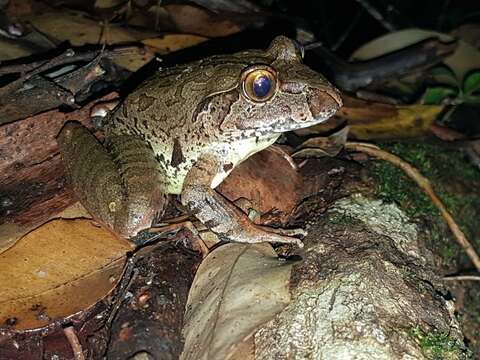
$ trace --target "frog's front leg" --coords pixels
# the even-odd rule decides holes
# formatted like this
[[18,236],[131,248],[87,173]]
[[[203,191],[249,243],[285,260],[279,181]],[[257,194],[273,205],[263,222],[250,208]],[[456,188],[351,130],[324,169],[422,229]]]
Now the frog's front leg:
[[189,171],[185,179],[182,194],[182,204],[188,208],[202,223],[221,238],[229,241],[249,243],[269,242],[293,244],[303,248],[303,243],[298,239],[272,232],[267,231],[252,223],[247,216],[226,199],[214,190],[210,186],[215,175],[219,172],[221,164],[213,155],[208,155],[200,158],[194,166]]
[[106,225],[119,235],[126,237],[134,236],[139,231],[149,227],[157,211],[162,211],[167,199],[161,190],[160,176],[157,167],[157,163],[152,150],[143,140],[133,136],[113,136],[109,138],[110,152],[106,150],[90,132],[80,124],[71,122],[65,125],[57,139],[68,177],[78,198],[93,217]]

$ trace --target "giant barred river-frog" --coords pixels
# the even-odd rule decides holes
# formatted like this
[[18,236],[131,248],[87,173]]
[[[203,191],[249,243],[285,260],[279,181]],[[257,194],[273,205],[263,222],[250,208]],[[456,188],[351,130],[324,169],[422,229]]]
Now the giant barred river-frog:
[[156,214],[165,206],[167,194],[181,194],[181,203],[210,230],[226,241],[253,243],[266,241],[302,245],[298,239],[267,230],[252,223],[245,214],[214,190],[237,165],[253,154],[269,146],[284,132],[307,127],[326,121],[340,108],[342,103],[338,91],[322,76],[303,64],[298,48],[290,39],[281,36],[274,39],[267,50],[249,50],[229,55],[214,56],[192,63],[161,70],[125,98],[106,119],[104,127],[105,141],[102,145],[89,131],[78,123],[67,123],[59,134],[58,141],[68,177],[78,198],[94,217],[120,235],[130,237],[149,227]]

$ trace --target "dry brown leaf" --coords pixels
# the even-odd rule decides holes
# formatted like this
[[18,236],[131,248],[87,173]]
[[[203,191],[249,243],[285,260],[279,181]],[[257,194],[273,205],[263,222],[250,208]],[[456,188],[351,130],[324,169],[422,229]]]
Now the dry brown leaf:
[[229,19],[221,18],[223,17],[207,10],[196,6],[181,4],[170,4],[164,6],[169,16],[177,31],[185,33],[195,34],[208,37],[221,37],[233,34],[238,32],[242,29],[240,26]]
[[36,29],[54,39],[61,41],[68,41],[74,46],[81,46],[87,44],[98,44],[106,41],[110,44],[114,44],[137,41],[142,39],[154,37],[156,33],[146,31],[142,32],[129,28],[122,27],[112,24],[108,24],[107,30],[100,21],[96,21],[86,17],[83,13],[74,11],[56,11],[50,10],[40,15],[32,15],[27,18]]
[[97,226],[91,220],[66,220],[59,219],[51,221],[28,233],[12,247],[0,255],[0,285],[2,289],[0,293],[0,324],[10,323],[16,329],[25,329],[41,327],[49,323],[54,319],[65,317],[87,308],[109,293],[116,283],[122,273],[126,252],[131,250],[131,245],[125,240],[121,240],[109,232]]
[[189,294],[184,328],[185,344],[181,359],[186,360],[205,360],[228,359],[235,354],[238,346],[245,346],[244,342],[259,326],[270,320],[290,302],[289,283],[291,268],[293,263],[279,260],[270,244],[244,244],[232,243],[220,247],[209,254],[200,266],[197,272]]
[[131,49],[134,51],[116,52],[116,53],[112,60],[115,64],[132,72],[135,72],[154,58],[155,54],[153,50],[148,48],[139,48],[137,49]]
[[169,34],[161,37],[146,39],[141,42],[149,47],[158,54],[162,55],[177,51],[188,47],[196,45],[208,40],[206,37],[199,36],[195,35],[181,34]]
[[300,191],[303,179],[294,164],[293,167],[291,161],[272,147],[270,147],[256,154],[235,168],[232,172],[217,188],[220,193],[234,203],[240,199],[246,199],[251,205],[250,207],[262,214],[270,214],[269,219],[282,222],[288,219],[290,214],[300,201]]

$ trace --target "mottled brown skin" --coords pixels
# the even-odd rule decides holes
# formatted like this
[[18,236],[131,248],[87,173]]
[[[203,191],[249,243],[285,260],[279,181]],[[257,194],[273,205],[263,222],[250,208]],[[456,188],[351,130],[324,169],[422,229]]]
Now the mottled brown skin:
[[[250,50],[230,55],[212,57],[193,63],[162,70],[125,99],[107,119],[105,127],[106,142],[103,147],[80,125],[73,123],[67,124],[59,135],[59,145],[74,189],[81,201],[92,214],[120,234],[127,237],[133,236],[140,230],[149,227],[156,212],[161,210],[165,202],[164,194],[181,194],[182,203],[211,230],[225,240],[252,243],[264,241],[301,244],[300,240],[270,232],[252,224],[244,214],[214,190],[236,165],[272,143],[284,132],[310,126],[325,121],[339,109],[341,102],[338,92],[320,75],[301,63],[301,58],[293,42],[285,37],[277,37],[266,51]],[[262,98],[252,97],[247,74],[256,74],[266,69],[276,81],[269,96]]]

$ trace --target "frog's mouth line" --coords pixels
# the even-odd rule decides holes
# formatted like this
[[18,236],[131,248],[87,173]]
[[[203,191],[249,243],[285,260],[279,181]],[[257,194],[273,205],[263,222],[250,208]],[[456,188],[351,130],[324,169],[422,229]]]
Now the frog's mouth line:
[[227,137],[237,139],[260,138],[272,136],[279,136],[283,133],[296,130],[310,127],[324,122],[329,119],[337,112],[338,108],[332,108],[322,112],[320,115],[308,121],[296,121],[290,117],[281,120],[276,123],[273,123],[267,126],[257,128],[245,129],[239,131],[223,132]]
[[333,108],[323,112],[323,113],[309,121],[296,121],[291,118],[284,121],[282,125],[278,127],[274,125],[271,127],[271,131],[277,133],[281,133],[310,127],[324,122],[331,118],[338,110],[337,108]]

